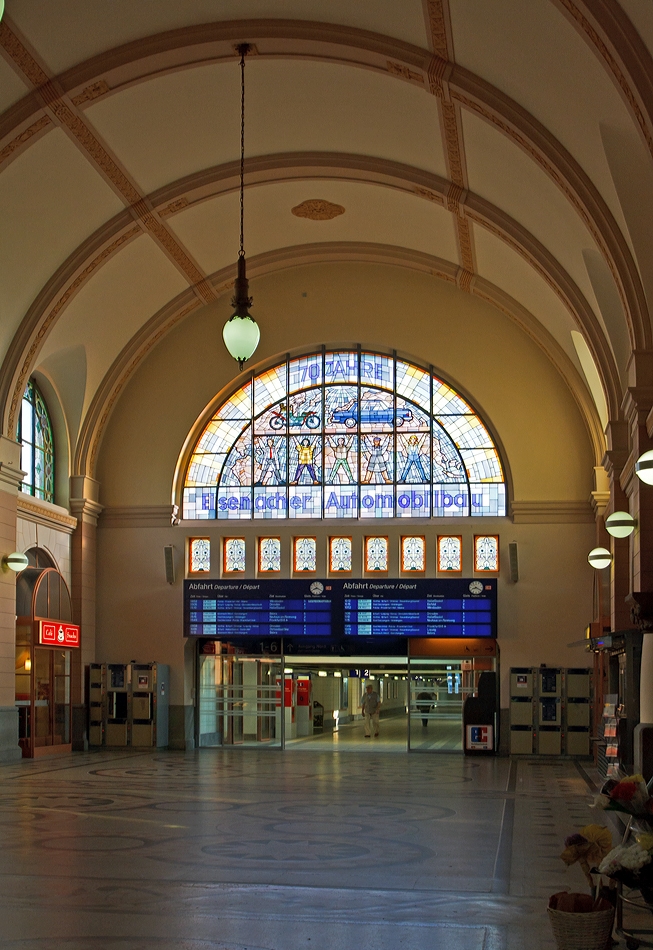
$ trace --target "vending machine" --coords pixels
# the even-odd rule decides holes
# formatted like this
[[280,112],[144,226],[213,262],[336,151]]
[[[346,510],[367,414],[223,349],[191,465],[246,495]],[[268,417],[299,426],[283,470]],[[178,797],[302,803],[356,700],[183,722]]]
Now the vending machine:
[[131,696],[130,721],[131,745],[135,747],[164,747],[168,745],[169,694],[169,668],[166,664],[154,663],[142,664],[132,663],[131,668]]

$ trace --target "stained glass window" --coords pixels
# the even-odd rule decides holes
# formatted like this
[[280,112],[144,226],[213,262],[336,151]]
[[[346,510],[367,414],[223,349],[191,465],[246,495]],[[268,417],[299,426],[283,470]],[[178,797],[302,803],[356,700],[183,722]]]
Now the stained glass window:
[[189,570],[191,573],[210,572],[210,540],[207,538],[191,538],[189,542]]
[[437,543],[437,570],[440,572],[462,572],[462,536],[438,536]]
[[387,537],[367,537],[365,540],[365,570],[369,572],[376,571],[388,571],[388,555],[389,543]]
[[474,537],[474,572],[499,572],[499,536],[492,536],[478,535]]
[[426,545],[424,536],[407,536],[401,538],[401,571],[424,571],[426,558]]
[[246,565],[246,544],[244,538],[225,538],[223,542],[224,548],[223,568],[225,573],[231,573],[244,572]]
[[260,573],[271,572],[279,572],[281,569],[281,541],[279,537],[260,537],[258,544],[258,568]]
[[506,512],[506,492],[502,463],[487,428],[464,398],[428,370],[391,356],[361,350],[319,351],[284,362],[257,375],[217,409],[195,445],[184,482],[183,515],[184,519],[282,519],[295,518],[364,519],[457,516],[503,516]]
[[329,568],[330,572],[348,572],[352,570],[352,537],[329,537]]
[[293,564],[294,572],[315,572],[317,568],[316,563],[317,545],[317,541],[315,537],[295,537],[293,544]]
[[49,502],[54,502],[54,444],[50,417],[43,397],[34,380],[29,380],[21,404],[17,436],[21,446],[21,468],[26,474],[21,485],[21,491]]

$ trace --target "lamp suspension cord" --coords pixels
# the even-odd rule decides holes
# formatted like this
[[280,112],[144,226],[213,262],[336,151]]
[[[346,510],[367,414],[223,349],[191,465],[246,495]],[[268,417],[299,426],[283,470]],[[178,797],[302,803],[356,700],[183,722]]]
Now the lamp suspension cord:
[[245,58],[247,49],[244,43],[241,49],[241,58],[240,62],[241,70],[241,145],[240,168],[240,242],[239,257],[245,257],[244,244],[244,153],[245,131]]

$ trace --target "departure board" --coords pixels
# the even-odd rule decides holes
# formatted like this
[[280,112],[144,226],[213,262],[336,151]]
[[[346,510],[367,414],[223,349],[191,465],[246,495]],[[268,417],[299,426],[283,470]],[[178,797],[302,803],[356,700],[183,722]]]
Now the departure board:
[[330,637],[332,633],[332,603],[320,582],[309,583],[298,581],[209,581],[187,582],[186,611],[186,623],[187,635],[209,637],[227,640],[240,637]]
[[303,638],[331,642],[365,638],[368,643],[390,637],[489,638],[497,636],[497,582],[495,578],[471,579],[317,579],[301,580],[188,580],[184,582],[184,635],[232,641],[247,638]]

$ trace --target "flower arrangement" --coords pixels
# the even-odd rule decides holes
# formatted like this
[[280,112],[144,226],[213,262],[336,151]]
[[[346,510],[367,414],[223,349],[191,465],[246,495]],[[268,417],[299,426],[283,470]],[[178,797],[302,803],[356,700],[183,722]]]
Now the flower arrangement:
[[642,775],[639,774],[625,777],[619,780],[609,779],[603,786],[594,803],[596,807],[606,810],[619,811],[636,817],[653,819],[653,800],[650,796],[646,783]]
[[594,824],[583,827],[579,832],[568,837],[565,841],[565,849],[561,855],[562,860],[569,866],[578,862],[591,888],[593,884],[591,869],[596,867],[612,849],[612,840],[610,831],[604,826]]

